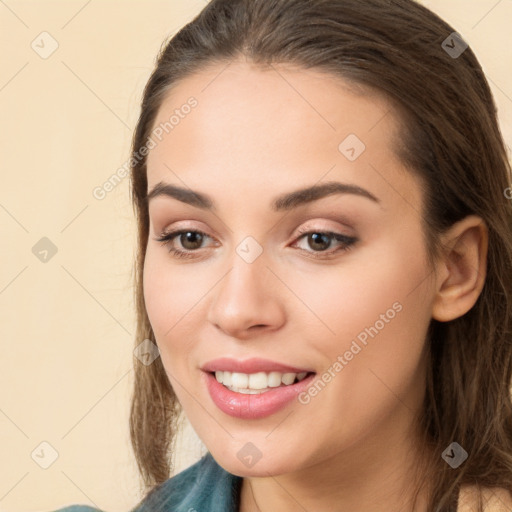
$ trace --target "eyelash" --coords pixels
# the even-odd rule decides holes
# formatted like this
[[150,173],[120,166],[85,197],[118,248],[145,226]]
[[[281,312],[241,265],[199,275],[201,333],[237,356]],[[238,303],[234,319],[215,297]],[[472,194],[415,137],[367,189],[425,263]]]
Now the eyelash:
[[[359,240],[357,238],[348,236],[333,232],[317,230],[308,230],[302,227],[298,233],[297,241],[309,234],[318,234],[330,237],[343,244],[336,249],[331,251],[308,251],[304,249],[298,249],[306,253],[314,259],[328,259],[334,256],[340,252],[345,252],[351,250],[353,245]],[[176,258],[194,258],[198,257],[194,254],[197,250],[193,251],[181,250],[171,246],[172,241],[181,234],[190,233],[195,233],[210,238],[207,234],[199,230],[187,229],[182,229],[163,234],[155,240],[168,247],[169,252]]]

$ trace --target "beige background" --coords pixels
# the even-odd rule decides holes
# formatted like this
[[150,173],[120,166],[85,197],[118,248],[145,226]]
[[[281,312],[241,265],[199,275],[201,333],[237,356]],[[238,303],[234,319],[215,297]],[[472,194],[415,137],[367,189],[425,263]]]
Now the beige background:
[[[73,503],[91,504],[108,512],[126,512],[140,500],[136,468],[128,437],[128,411],[132,380],[132,359],[134,324],[131,277],[135,238],[127,177],[101,201],[91,194],[126,162],[142,91],[162,41],[198,13],[207,3],[203,0],[133,1],[26,1],[0,0],[0,173],[0,232],[1,238],[0,299],[2,363],[0,374],[0,511],[47,511]],[[425,3],[454,26],[473,48],[484,67],[498,103],[501,126],[508,145],[512,147],[512,2],[508,0],[433,0]],[[196,461],[205,450],[187,423],[175,463],[177,472]],[[45,236],[58,248],[44,263],[31,250]],[[59,44],[57,50],[45,59],[38,54],[50,50],[53,39]],[[59,456],[46,470],[39,465],[51,462],[52,448]]]

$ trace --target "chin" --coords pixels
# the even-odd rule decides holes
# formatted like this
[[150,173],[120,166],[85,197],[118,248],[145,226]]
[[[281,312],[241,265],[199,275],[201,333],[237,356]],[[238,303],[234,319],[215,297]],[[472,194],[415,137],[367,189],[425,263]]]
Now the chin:
[[[284,453],[274,454],[273,456],[267,455],[263,452],[258,450],[248,442],[242,449],[238,449],[236,452],[228,451],[219,454],[214,450],[210,450],[210,452],[220,466],[230,473],[237,476],[244,477],[261,477],[276,476],[297,470],[297,459],[292,455],[288,455]],[[291,459],[294,462],[293,467],[290,463]]]

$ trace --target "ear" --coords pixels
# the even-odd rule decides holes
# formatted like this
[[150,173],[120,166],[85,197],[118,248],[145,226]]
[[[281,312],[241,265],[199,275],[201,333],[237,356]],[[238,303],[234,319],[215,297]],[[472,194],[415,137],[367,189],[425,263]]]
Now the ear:
[[488,240],[488,229],[484,221],[479,216],[471,215],[453,225],[442,236],[442,255],[436,264],[436,292],[433,302],[432,318],[442,322],[450,321],[463,315],[471,309],[476,302],[484,286],[486,275]]

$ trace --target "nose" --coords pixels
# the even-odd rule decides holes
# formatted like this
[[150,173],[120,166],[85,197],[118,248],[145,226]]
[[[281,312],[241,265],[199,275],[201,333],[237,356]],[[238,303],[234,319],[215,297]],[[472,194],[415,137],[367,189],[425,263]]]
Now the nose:
[[214,295],[208,313],[208,321],[229,336],[241,339],[247,339],[266,330],[271,331],[281,327],[285,319],[283,296],[286,292],[286,288],[267,266],[267,260],[261,256],[251,263],[246,262],[242,258],[235,254],[233,258],[233,266],[224,276],[212,291]]

